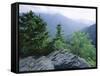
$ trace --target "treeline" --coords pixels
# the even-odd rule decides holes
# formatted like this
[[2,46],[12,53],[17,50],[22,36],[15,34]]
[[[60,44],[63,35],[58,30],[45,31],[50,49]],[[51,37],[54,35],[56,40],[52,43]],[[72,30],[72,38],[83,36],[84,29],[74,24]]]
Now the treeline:
[[96,51],[95,47],[91,44],[91,40],[88,38],[88,34],[81,32],[76,32],[74,33],[72,38],[69,42],[68,44],[67,41],[63,38],[62,29],[60,24],[57,25],[56,30],[56,34],[54,38],[52,39],[49,35],[49,31],[48,33],[46,26],[47,28],[47,23],[43,21],[43,19],[39,16],[38,16],[33,12],[31,11],[27,13],[20,14],[19,19],[19,47],[20,50],[19,51],[20,57],[24,57],[32,55],[38,55],[36,56],[46,55],[53,51],[58,50],[63,50],[68,51],[85,59],[91,66],[95,66],[96,60]]

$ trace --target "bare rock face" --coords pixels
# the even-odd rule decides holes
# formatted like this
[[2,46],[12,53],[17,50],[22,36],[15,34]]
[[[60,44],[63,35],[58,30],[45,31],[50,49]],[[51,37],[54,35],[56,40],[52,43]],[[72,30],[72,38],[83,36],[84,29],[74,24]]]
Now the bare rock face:
[[34,63],[35,61],[34,57],[30,57],[32,56],[25,58],[24,59],[20,59],[19,64],[19,71],[31,71],[31,67],[32,67],[36,64]]
[[48,58],[44,56],[41,57],[35,61],[35,64],[33,68],[31,69],[34,70],[38,70],[36,71],[41,70],[50,70],[54,69],[54,65],[53,65],[51,60]]
[[46,70],[50,70],[54,69],[54,65],[53,65],[51,60],[44,56],[41,57],[37,59],[33,59],[35,58],[31,56],[32,57],[24,58],[26,59],[21,59],[19,63],[19,71],[33,71]]
[[55,68],[56,69],[63,69],[76,68],[85,68],[90,66],[88,64],[84,59],[72,54],[73,53],[69,53],[64,51],[56,51],[48,55],[49,59],[51,59],[51,61],[52,61]]
[[79,68],[83,68],[90,67],[86,61],[84,59],[72,54],[73,53],[69,53],[65,51],[61,50],[59,51],[55,51],[51,53],[47,56],[43,56],[37,59],[34,58],[34,55],[33,57],[31,56],[24,59],[20,59],[19,64],[19,71],[34,71],[47,70],[51,70],[62,69],[66,69]]

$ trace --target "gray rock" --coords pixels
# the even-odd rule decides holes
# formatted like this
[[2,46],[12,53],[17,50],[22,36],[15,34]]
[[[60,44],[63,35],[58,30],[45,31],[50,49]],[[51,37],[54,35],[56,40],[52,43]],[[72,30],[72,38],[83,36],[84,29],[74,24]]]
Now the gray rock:
[[20,59],[19,64],[19,71],[30,71],[30,67],[33,67],[34,65],[35,60],[34,57],[31,56],[23,59]]
[[20,68],[18,69],[21,71],[34,71],[45,70],[49,70],[54,69],[54,65],[53,65],[51,60],[44,56],[41,57],[35,60],[34,58],[30,57],[23,59],[20,60],[19,65]]
[[76,68],[85,68],[90,66],[88,64],[84,59],[72,54],[73,53],[69,53],[65,51],[60,50],[62,51],[55,51],[55,52],[48,55],[48,58],[50,58],[52,62],[55,67],[55,69],[63,69]]
[[47,56],[41,56],[40,58],[36,59],[35,58],[31,56],[24,59],[20,59],[19,64],[19,70],[22,71],[32,71],[47,70],[62,69],[77,68],[83,68],[90,67],[86,61],[84,59],[72,54],[72,53],[67,52],[63,50],[57,50],[59,51],[55,51],[51,53]]
[[32,70],[50,70],[54,69],[54,65],[53,65],[51,60],[48,58],[44,56],[41,57],[35,61],[34,69],[33,67]]

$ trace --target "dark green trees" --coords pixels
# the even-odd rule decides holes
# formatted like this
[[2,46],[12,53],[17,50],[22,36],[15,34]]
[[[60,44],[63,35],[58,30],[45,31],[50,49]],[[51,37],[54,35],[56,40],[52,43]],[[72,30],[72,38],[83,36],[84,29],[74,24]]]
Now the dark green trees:
[[95,47],[91,44],[91,40],[88,38],[88,34],[81,32],[75,32],[73,35],[73,37],[71,41],[71,46],[72,44],[71,49],[72,51],[71,52],[81,57],[86,59],[91,66],[95,66],[96,58],[96,51]]
[[66,44],[63,38],[62,33],[61,25],[59,23],[56,28],[57,29],[56,36],[53,41],[53,45],[52,43],[54,50],[65,49],[66,48]]
[[32,54],[34,53],[37,54],[41,54],[45,51],[45,47],[47,46],[49,42],[48,33],[46,29],[47,24],[40,18],[40,16],[35,15],[31,10],[30,12],[21,14],[19,17],[19,36],[20,34],[19,38],[20,48],[19,46],[20,50],[20,53],[23,54],[30,54],[28,53]]

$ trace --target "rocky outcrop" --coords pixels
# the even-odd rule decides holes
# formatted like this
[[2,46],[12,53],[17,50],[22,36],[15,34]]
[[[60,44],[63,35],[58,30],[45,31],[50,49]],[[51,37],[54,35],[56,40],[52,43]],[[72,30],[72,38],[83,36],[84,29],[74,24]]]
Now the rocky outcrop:
[[51,70],[60,69],[64,69],[79,68],[84,68],[89,67],[88,63],[82,58],[78,57],[79,56],[74,55],[71,53],[65,51],[59,50],[61,51],[56,51],[51,53],[47,56],[43,56],[39,58],[36,59],[34,56],[31,56],[24,59],[20,59],[19,64],[19,70],[22,71],[32,71],[47,70]]
[[69,53],[65,51],[56,51],[48,55],[48,58],[52,61],[55,68],[56,69],[63,69],[76,68],[85,68],[90,66],[88,64],[84,59],[72,54],[73,53]]

